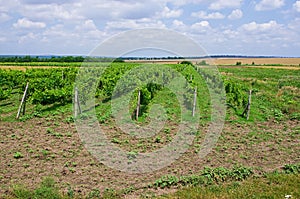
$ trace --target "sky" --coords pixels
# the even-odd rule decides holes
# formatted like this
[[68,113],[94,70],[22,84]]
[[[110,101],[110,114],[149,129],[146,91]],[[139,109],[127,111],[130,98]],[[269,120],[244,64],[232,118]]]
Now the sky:
[[0,0],[0,54],[5,55],[11,54],[16,55],[87,55],[102,42],[117,34],[130,30],[148,28],[158,28],[174,30],[192,39],[205,49],[209,55],[287,56],[300,57],[300,0],[149,0],[145,1],[125,0],[18,0]]

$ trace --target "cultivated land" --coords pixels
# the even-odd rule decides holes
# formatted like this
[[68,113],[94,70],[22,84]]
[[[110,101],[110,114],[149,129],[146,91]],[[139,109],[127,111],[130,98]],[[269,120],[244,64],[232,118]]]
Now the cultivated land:
[[[24,71],[27,66],[8,66],[24,72],[9,70],[0,70],[0,77],[19,77],[22,81],[18,82],[8,78],[0,82],[3,93],[11,88],[10,96],[0,100],[0,197],[16,198],[34,194],[41,197],[45,193],[56,194],[48,178],[48,188],[37,188],[46,176],[55,181],[59,192],[67,198],[78,197],[96,198],[102,196],[109,198],[147,198],[169,193],[174,193],[164,197],[171,198],[242,198],[257,197],[282,198],[290,193],[294,198],[300,198],[300,193],[297,188],[299,184],[300,156],[300,80],[299,59],[221,59],[213,61],[220,65],[219,70],[225,83],[227,96],[227,114],[223,131],[212,151],[202,159],[198,155],[209,124],[209,106],[204,106],[209,100],[204,97],[205,87],[201,78],[191,66],[177,64],[173,66],[189,79],[192,74],[194,80],[189,83],[198,87],[198,109],[203,113],[194,143],[184,155],[169,166],[154,172],[142,174],[130,174],[112,169],[102,164],[86,150],[78,135],[75,127],[71,101],[73,93],[57,91],[74,86],[68,83],[72,81],[77,70],[71,64],[61,67],[28,69]],[[180,108],[170,92],[161,88],[154,92],[154,96],[142,105],[145,111],[137,122],[140,126],[148,122],[147,107],[159,103],[166,107],[167,121],[163,129],[154,137],[142,139],[133,138],[121,131],[116,124],[115,118],[111,117],[109,94],[109,82],[117,81],[116,72],[129,70],[137,66],[131,63],[112,64],[115,69],[110,71],[101,80],[102,86],[97,97],[97,105],[96,109],[98,120],[102,125],[109,140],[117,146],[128,151],[129,157],[134,158],[134,154],[154,151],[171,142],[177,131]],[[32,90],[28,100],[26,114],[17,121],[15,118],[25,84],[24,78],[37,88],[41,89],[48,86],[53,89],[53,85],[61,85],[57,90],[40,92]],[[249,121],[241,114],[245,107],[249,89],[253,90],[251,109]],[[135,95],[130,106],[130,110],[134,110]],[[202,65],[195,65],[201,71]],[[243,62],[238,67],[235,62]],[[237,192],[240,188],[244,193]],[[39,191],[28,192],[35,189]],[[8,85],[8,81],[14,82]],[[54,101],[49,103],[49,99]]]
[[[193,62],[194,63],[199,63],[204,60],[205,61],[210,64],[213,64],[218,66],[223,65],[230,65],[228,66],[236,65],[237,62],[241,62],[244,65],[253,65],[259,66],[257,65],[268,66],[297,66],[299,67],[300,62],[300,58],[213,58],[209,59],[190,59],[189,61]],[[150,63],[149,62],[155,63],[170,64],[175,64],[185,60],[178,59],[180,60],[173,59],[175,60],[129,60],[126,62]]]

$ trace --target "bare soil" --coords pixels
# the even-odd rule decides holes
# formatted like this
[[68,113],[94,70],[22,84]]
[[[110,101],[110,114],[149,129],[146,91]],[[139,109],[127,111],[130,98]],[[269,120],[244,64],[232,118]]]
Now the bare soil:
[[[247,123],[241,124],[233,122],[227,122],[219,139],[212,152],[202,159],[196,154],[197,147],[193,147],[178,160],[169,166],[153,173],[137,174],[130,174],[118,171],[108,167],[97,161],[84,147],[78,135],[74,124],[60,121],[43,118],[36,118],[22,122],[0,122],[0,194],[9,194],[15,184],[22,184],[30,188],[34,188],[41,182],[44,177],[52,177],[59,183],[58,185],[62,192],[66,192],[69,186],[79,195],[88,193],[94,189],[98,189],[102,191],[106,188],[112,188],[117,190],[134,186],[136,191],[129,198],[145,194],[151,192],[158,194],[163,192],[160,190],[146,190],[142,189],[162,176],[168,174],[180,176],[199,172],[205,167],[225,167],[230,168],[236,165],[241,165],[255,168],[257,172],[261,172],[270,171],[281,167],[286,164],[296,163],[300,162],[300,121],[287,121],[279,122],[273,121],[258,123]],[[23,155],[20,158],[14,157],[18,151]],[[108,134],[114,128],[106,128]],[[201,139],[193,144],[201,144]],[[205,132],[205,126],[201,131]],[[169,192],[175,191],[170,189]]]

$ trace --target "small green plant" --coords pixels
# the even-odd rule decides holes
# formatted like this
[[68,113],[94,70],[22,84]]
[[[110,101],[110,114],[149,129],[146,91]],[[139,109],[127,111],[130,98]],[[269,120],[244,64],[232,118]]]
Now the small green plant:
[[70,185],[69,184],[67,192],[67,196],[71,198],[74,198],[74,191]]
[[22,153],[21,152],[18,152],[14,153],[13,157],[16,159],[19,159],[24,157]]
[[107,188],[104,190],[103,197],[104,198],[119,198],[117,193],[116,190],[115,190],[111,188]]
[[131,151],[127,153],[127,158],[130,160],[135,159],[137,155],[137,152],[135,151]]
[[31,164],[25,163],[23,165],[24,168],[28,168],[30,165]]
[[170,128],[165,128],[164,131],[167,135],[168,134],[170,133]]
[[179,180],[176,176],[168,175],[166,176],[164,176],[154,182],[154,186],[157,187],[163,188],[168,187],[170,187],[176,185],[179,181]]
[[119,139],[115,138],[113,138],[111,142],[116,144],[120,144],[121,142]]
[[41,154],[42,152],[43,156],[47,156],[49,153],[49,151],[44,149],[42,151],[41,149]]
[[277,109],[275,109],[273,110],[274,114],[274,117],[276,121],[281,121],[283,119],[284,115],[281,110]]
[[157,143],[161,143],[162,142],[162,138],[159,136],[158,135],[155,139],[156,144]]
[[283,167],[284,172],[288,174],[296,174],[300,173],[300,163],[298,164],[288,164]]
[[88,194],[87,199],[101,198],[100,197],[100,190],[98,189],[94,189]]

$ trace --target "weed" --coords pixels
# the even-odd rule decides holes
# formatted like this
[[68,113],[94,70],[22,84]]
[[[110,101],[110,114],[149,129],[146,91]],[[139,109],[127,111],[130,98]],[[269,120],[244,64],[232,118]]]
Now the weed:
[[159,136],[158,135],[155,139],[156,144],[157,143],[161,143],[162,142],[162,138]]
[[25,163],[23,165],[24,168],[28,168],[30,165],[31,164]]
[[274,117],[276,121],[281,121],[283,119],[284,115],[281,110],[277,109],[275,109],[273,110],[274,114]]
[[18,152],[14,153],[13,157],[16,159],[19,159],[24,157],[22,153],[21,152]]
[[119,139],[115,138],[113,138],[111,142],[116,144],[120,144],[121,142]]
[[45,199],[59,199],[63,198],[59,192],[58,189],[55,185],[55,181],[51,178],[45,178],[37,189],[33,191],[31,191],[27,189],[22,186],[15,186],[13,189],[13,193],[14,197],[22,199],[42,198]]
[[100,197],[100,190],[98,189],[94,189],[88,194],[87,199],[101,198]]
[[300,173],[300,163],[298,164],[288,164],[283,167],[284,172],[288,174],[296,174]]
[[67,196],[71,198],[74,198],[74,191],[70,185],[69,184],[67,192]]
[[47,156],[49,153],[49,151],[44,149],[42,151],[41,149],[41,154],[42,152],[43,156]]
[[178,185],[176,184],[180,181],[179,180],[176,176],[166,175],[168,176],[164,176],[154,182],[154,186],[157,187],[163,188],[168,187],[172,187],[170,186]]
[[131,151],[127,153],[127,158],[130,160],[135,159],[137,155],[137,152],[135,151]]

